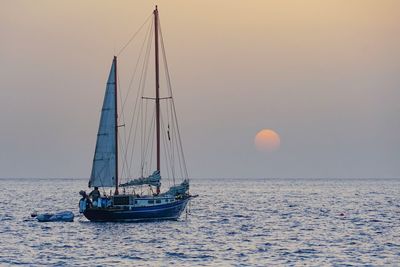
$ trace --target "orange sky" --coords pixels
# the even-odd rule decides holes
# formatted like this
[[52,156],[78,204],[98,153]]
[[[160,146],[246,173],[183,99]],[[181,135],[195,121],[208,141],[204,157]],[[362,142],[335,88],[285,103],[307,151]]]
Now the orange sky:
[[[399,177],[399,111],[400,28],[400,1],[343,0],[338,1],[140,1],[3,1],[0,11],[0,55],[2,59],[0,73],[2,82],[0,116],[2,124],[0,176],[74,176],[85,177],[89,174],[100,108],[107,74],[113,56],[151,13],[155,2],[159,5],[160,16],[185,147],[190,172],[195,177],[307,177],[331,176],[348,177]],[[255,134],[262,128],[273,128],[281,134],[281,149],[273,157],[263,158],[254,150],[253,141]],[[121,58],[121,91],[126,88],[132,63],[127,52],[126,58]]]

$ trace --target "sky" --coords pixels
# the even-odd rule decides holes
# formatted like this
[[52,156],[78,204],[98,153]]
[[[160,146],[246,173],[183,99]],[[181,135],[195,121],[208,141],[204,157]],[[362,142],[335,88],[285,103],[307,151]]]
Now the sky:
[[[294,177],[385,178],[400,177],[400,15],[400,1],[376,0],[232,1],[178,1],[174,0],[146,1],[107,1],[99,0],[21,1],[2,0],[0,12],[0,100],[0,177],[88,177],[90,173],[100,112],[106,81],[113,56],[121,48],[152,12],[154,4],[158,6],[188,169],[191,178],[287,178]],[[263,128],[272,129],[280,135],[281,143],[280,149],[273,152],[261,152],[254,147],[254,136]],[[121,91],[128,82],[128,71],[121,70]]]

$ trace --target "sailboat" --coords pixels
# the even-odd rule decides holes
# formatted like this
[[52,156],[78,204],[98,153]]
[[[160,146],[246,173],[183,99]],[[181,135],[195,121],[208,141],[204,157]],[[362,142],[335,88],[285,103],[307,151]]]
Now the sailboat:
[[[95,188],[92,200],[85,192],[81,191],[80,211],[89,221],[114,222],[131,222],[153,220],[174,220],[178,219],[190,200],[195,197],[189,193],[189,183],[179,130],[175,121],[162,129],[163,124],[160,105],[161,100],[169,100],[172,105],[169,116],[177,120],[172,94],[166,97],[160,96],[159,52],[160,48],[159,40],[161,33],[157,5],[149,18],[153,18],[150,29],[154,35],[155,75],[155,97],[148,97],[142,96],[141,100],[146,101],[150,100],[155,106],[155,119],[151,122],[154,135],[148,130],[142,140],[156,139],[156,164],[155,169],[145,175],[144,170],[152,164],[142,159],[141,170],[138,178],[131,179],[127,176],[127,181],[123,183],[119,174],[119,146],[119,129],[125,125],[119,125],[118,106],[118,93],[117,56],[114,56],[107,82],[101,114],[94,155],[91,176],[89,182],[89,188]],[[162,135],[166,141],[165,148],[172,148],[173,136],[178,148],[174,151],[182,152],[177,156],[168,158],[172,161],[178,157],[180,164],[184,163],[183,170],[184,175],[181,183],[175,183],[175,171],[161,170],[161,139]],[[167,190],[161,191],[163,173],[170,173],[173,182]],[[123,156],[128,154],[126,148]],[[102,196],[98,188],[103,191]],[[112,187],[109,194],[106,192]],[[160,47],[164,49],[163,42]],[[138,158],[133,160],[140,161]]]

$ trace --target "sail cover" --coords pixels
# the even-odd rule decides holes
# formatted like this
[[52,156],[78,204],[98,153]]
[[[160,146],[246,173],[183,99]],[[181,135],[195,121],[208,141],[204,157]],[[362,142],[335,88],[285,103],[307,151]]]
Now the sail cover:
[[157,170],[153,172],[153,174],[145,178],[145,177],[134,179],[126,183],[119,185],[123,187],[126,186],[135,186],[148,184],[149,185],[155,186],[159,186],[161,185],[160,181],[161,179],[160,172]]
[[189,181],[185,179],[181,184],[174,186],[170,187],[170,189],[164,194],[168,195],[172,195],[174,196],[187,193],[187,192],[189,189]]
[[115,186],[116,166],[116,144],[115,140],[116,136],[116,114],[115,95],[116,85],[115,81],[116,61],[114,58],[111,68],[106,88],[101,114],[94,157],[93,162],[91,175],[89,183],[89,187],[111,187]]

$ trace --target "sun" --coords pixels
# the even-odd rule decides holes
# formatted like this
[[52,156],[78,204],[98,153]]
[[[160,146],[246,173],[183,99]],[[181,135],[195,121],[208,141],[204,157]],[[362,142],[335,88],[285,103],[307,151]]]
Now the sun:
[[255,147],[256,145],[257,150],[267,152],[272,152],[278,150],[280,146],[280,137],[275,131],[268,129],[263,129],[257,133],[254,139]]

